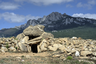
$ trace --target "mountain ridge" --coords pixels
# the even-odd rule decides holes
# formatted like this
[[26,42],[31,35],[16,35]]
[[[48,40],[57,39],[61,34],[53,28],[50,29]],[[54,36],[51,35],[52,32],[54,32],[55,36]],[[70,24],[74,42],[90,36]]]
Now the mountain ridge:
[[[15,31],[13,35],[14,36],[15,34],[15,36],[20,33],[26,28],[30,25],[34,25],[33,26],[40,24],[40,25],[44,25],[45,27],[45,29],[43,30],[48,31],[61,30],[72,28],[80,26],[87,26],[96,27],[96,20],[94,19],[85,18],[77,17],[73,17],[69,15],[65,14],[67,13],[62,14],[58,12],[53,12],[48,15],[46,16],[43,16],[43,18],[38,18],[37,20],[33,19],[34,20],[30,19],[28,20],[27,23],[24,24],[19,26],[14,27],[13,29],[9,29],[10,30],[13,31],[14,28],[14,30]],[[0,36],[6,34],[1,31],[3,30],[0,30]],[[5,29],[5,31],[6,33],[6,30],[8,31],[8,29],[7,29]],[[8,35],[11,34],[10,32]]]
[[[23,25],[22,25],[18,28],[23,28],[24,29],[28,27],[29,25],[33,25],[34,26],[38,24],[43,25],[46,27],[44,28],[49,28],[50,29],[51,28],[60,27],[56,25],[58,25],[59,22],[59,24],[64,26],[69,25],[72,23],[79,25],[84,25],[89,23],[90,24],[96,24],[96,20],[94,19],[84,18],[78,17],[74,17],[70,16],[65,13],[63,14],[56,12],[52,12],[52,13],[46,16],[43,16],[43,18],[38,18],[36,21],[35,19],[31,20],[31,19],[27,21],[27,23]],[[52,29],[52,30],[53,30],[54,29]]]

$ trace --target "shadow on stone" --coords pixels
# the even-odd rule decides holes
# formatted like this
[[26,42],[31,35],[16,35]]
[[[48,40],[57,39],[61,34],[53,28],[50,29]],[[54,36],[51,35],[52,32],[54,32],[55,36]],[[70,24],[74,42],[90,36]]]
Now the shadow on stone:
[[39,37],[40,36],[29,36],[29,40]]

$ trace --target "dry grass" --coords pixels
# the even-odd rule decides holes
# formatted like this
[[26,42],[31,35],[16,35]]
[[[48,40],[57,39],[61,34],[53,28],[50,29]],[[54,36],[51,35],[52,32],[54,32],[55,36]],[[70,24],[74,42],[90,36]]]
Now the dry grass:
[[[82,62],[80,62],[76,59],[72,58],[74,59],[68,60],[69,59],[65,60],[60,58],[61,57],[55,58],[53,58],[52,55],[55,54],[59,54],[61,53],[57,53],[60,51],[54,52],[54,53],[50,51],[51,52],[34,53],[19,53],[21,52],[17,53],[15,53],[9,52],[11,53],[7,52],[5,54],[1,53],[0,56],[0,64],[91,64],[93,63],[85,62],[80,61]],[[27,56],[31,57],[29,58],[25,56]],[[62,58],[64,55],[63,53]],[[18,57],[20,58],[17,58]]]
[[17,59],[16,57],[9,57],[11,56],[4,58],[0,58],[0,64],[91,64],[93,63],[83,62],[84,61],[79,62],[78,60],[62,60],[58,58],[47,57],[35,56],[31,56],[31,58],[26,58],[25,56],[21,56],[21,59]]

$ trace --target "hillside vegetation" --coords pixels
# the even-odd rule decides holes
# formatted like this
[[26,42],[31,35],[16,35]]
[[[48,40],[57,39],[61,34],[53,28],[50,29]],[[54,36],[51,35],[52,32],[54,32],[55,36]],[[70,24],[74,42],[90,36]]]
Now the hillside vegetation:
[[96,39],[96,27],[90,27],[86,26],[88,27],[84,26],[80,26],[82,27],[78,27],[69,29],[60,30],[56,32],[51,32],[56,38],[63,37],[74,37],[72,36],[80,37],[84,39]]
[[[80,26],[79,27],[71,28],[67,29],[59,30],[56,32],[48,31],[53,34],[55,38],[64,37],[74,37],[72,36],[80,37],[84,39],[96,39],[96,27]],[[0,30],[0,36],[9,37],[15,36],[18,35],[18,34],[23,32],[23,29],[19,30],[14,28],[9,28],[11,29],[6,29]]]
[[11,28],[9,29],[4,29],[0,30],[0,37],[6,37],[17,36],[17,34],[21,33],[23,30],[21,30],[23,29],[19,30],[15,28]]

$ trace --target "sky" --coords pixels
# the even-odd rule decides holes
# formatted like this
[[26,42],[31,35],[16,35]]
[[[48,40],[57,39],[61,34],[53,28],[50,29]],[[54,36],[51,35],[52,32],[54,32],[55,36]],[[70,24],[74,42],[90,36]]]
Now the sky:
[[66,13],[67,14],[74,17],[83,17],[96,19],[96,0],[0,0],[0,29],[7,28],[12,28],[16,26],[19,26],[23,24],[28,23],[26,22],[30,19],[34,19],[43,18],[41,17],[46,16],[53,12],[58,12],[62,14]]

